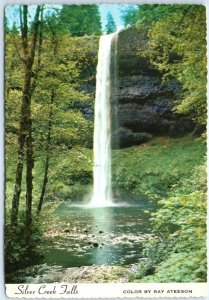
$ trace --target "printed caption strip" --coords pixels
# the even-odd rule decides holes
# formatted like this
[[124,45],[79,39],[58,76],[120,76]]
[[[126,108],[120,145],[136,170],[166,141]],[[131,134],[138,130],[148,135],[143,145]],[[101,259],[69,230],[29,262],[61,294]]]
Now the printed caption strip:
[[148,298],[171,297],[169,298],[178,297],[207,297],[208,293],[208,287],[207,283],[166,283],[156,284],[158,283],[145,284],[141,283],[137,284],[134,283],[126,284],[72,284],[62,283],[64,284],[6,284],[6,293],[8,297],[19,298],[95,298],[123,298]]

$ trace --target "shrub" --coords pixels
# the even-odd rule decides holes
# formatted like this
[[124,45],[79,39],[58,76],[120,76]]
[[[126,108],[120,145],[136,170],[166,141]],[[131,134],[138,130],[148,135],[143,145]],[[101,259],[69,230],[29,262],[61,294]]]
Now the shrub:
[[9,280],[10,272],[30,265],[34,264],[42,258],[41,249],[41,245],[44,241],[43,232],[40,225],[36,219],[33,223],[30,228],[30,234],[26,239],[26,231],[24,221],[24,215],[22,211],[21,211],[18,225],[15,228],[8,224],[5,225],[5,265],[7,277],[6,280]]
[[[153,213],[152,218],[156,235],[165,237],[160,243],[158,238],[149,241],[144,250],[144,254],[147,259],[144,268],[141,273],[139,271],[139,277],[142,277],[140,281],[145,282],[206,282],[207,278],[206,260],[206,194],[202,192],[197,191],[187,195],[180,195],[171,197],[167,199],[163,199],[159,201],[160,209],[155,213]],[[150,265],[155,267],[155,274],[153,275],[146,276],[147,269]]]

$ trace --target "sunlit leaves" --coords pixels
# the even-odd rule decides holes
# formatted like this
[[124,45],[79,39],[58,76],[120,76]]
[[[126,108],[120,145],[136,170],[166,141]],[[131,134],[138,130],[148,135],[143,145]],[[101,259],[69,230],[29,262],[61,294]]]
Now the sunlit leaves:
[[200,124],[206,124],[206,49],[206,24],[205,7],[198,5],[190,5],[187,10],[180,10],[156,22],[150,30],[149,34],[150,42],[147,52],[151,62],[155,66],[164,73],[164,78],[169,76],[174,77],[183,85],[183,93],[176,105],[176,112],[181,113],[188,114],[196,121]]
[[206,76],[207,72],[206,67],[206,14],[204,5],[160,5],[158,4],[154,5],[144,4],[146,5],[131,6],[129,10],[122,12],[122,15],[125,25],[131,25],[136,24],[136,27],[149,31],[150,42],[146,53],[153,65],[164,74],[164,79],[170,77],[174,77],[182,84],[183,90],[176,104],[175,108],[175,112],[187,115],[200,125],[206,125]]
[[156,252],[155,257],[160,250],[156,241],[154,240],[148,243],[146,246],[147,251],[145,253],[150,263],[156,265],[155,274],[147,277],[143,277],[141,281],[146,282],[202,282],[206,281],[207,272],[206,263],[207,265],[206,250],[206,224],[207,208],[206,193],[197,191],[187,195],[182,195],[180,194],[173,197],[166,198],[159,201],[160,209],[152,215],[152,221],[153,221],[156,234],[169,240],[169,244],[172,243],[172,248],[170,248],[163,242],[165,246],[164,252],[165,252],[164,256],[161,260],[155,261],[152,253],[148,250],[154,248]]

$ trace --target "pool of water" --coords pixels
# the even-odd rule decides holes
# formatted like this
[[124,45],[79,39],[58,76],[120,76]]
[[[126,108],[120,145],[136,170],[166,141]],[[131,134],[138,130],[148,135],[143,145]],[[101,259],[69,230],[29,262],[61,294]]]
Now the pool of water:
[[129,205],[125,204],[107,207],[90,207],[83,205],[74,205],[65,203],[60,205],[57,209],[55,213],[59,223],[63,225],[60,233],[52,237],[52,244],[45,249],[45,262],[49,265],[55,265],[65,267],[63,268],[72,267],[89,266],[94,264],[99,265],[103,265],[120,264],[125,265],[137,262],[141,256],[142,242],[151,237],[151,226],[148,212],[154,211],[154,206],[147,201],[144,201],[138,205]]

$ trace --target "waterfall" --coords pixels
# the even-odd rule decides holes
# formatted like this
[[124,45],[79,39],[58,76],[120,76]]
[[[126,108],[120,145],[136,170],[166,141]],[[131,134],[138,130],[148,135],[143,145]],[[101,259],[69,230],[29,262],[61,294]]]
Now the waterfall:
[[93,189],[93,193],[90,205],[95,206],[106,206],[111,205],[112,201],[111,176],[111,118],[110,99],[111,77],[110,71],[111,63],[111,47],[113,39],[115,34],[100,36],[97,71],[96,82],[96,91],[95,110],[94,133],[94,167],[93,174],[94,178]]

